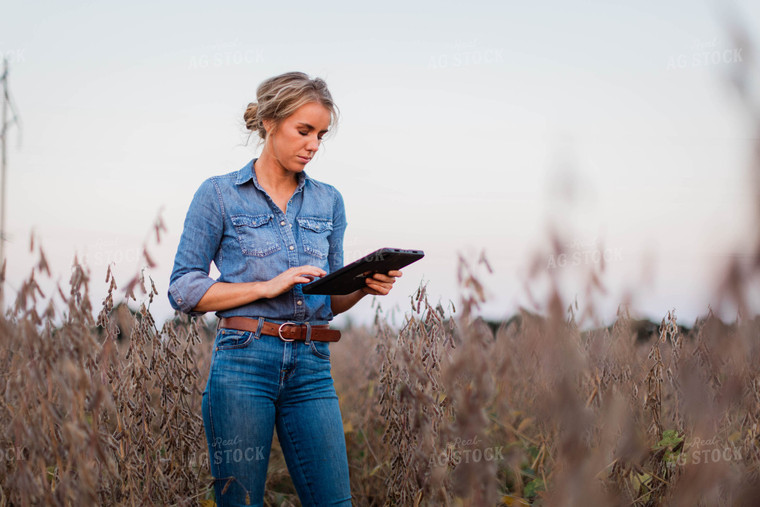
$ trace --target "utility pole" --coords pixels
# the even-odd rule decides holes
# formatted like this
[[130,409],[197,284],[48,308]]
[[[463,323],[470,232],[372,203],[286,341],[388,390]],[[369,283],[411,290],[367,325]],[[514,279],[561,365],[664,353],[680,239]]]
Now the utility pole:
[[7,90],[8,64],[7,58],[3,58],[3,63],[2,86],[3,84],[2,105],[2,131],[0,136],[0,140],[2,144],[1,151],[1,167],[0,184],[1,188],[0,205],[0,268],[2,275],[2,281],[0,281],[0,310],[4,302],[5,268],[6,268],[5,257],[5,204],[6,182],[6,163],[7,159],[6,150],[6,142],[8,107],[8,94]]
[[[2,275],[0,285],[0,312],[4,301],[4,284],[6,263],[5,252],[5,221],[6,199],[7,138],[9,128],[14,124],[18,124],[18,116],[11,101],[8,86],[8,82],[9,70],[7,57],[3,57],[3,71],[0,80],[2,84],[2,95],[0,99],[2,102],[2,120],[0,134],[0,227],[0,268]],[[9,112],[13,113],[13,117],[9,119]]]

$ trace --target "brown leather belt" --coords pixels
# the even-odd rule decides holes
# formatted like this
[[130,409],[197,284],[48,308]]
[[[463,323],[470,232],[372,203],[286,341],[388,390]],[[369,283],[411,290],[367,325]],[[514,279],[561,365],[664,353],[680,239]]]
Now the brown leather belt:
[[[260,333],[280,337],[283,341],[306,340],[308,325],[289,322],[279,324],[263,321]],[[256,332],[259,324],[259,319],[239,316],[220,319],[219,327],[238,330]],[[340,331],[335,329],[329,329],[329,325],[310,325],[311,331],[311,340],[330,342],[336,342],[340,339],[341,335]]]

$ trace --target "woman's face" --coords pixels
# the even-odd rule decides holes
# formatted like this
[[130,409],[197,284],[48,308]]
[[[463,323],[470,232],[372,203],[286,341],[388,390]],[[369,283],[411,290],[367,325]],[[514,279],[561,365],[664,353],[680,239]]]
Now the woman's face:
[[321,140],[327,131],[330,123],[330,113],[327,108],[316,102],[310,102],[299,107],[295,112],[285,119],[272,131],[266,123],[267,132],[267,140],[266,147],[283,168],[290,171],[300,172],[313,157],[320,146]]

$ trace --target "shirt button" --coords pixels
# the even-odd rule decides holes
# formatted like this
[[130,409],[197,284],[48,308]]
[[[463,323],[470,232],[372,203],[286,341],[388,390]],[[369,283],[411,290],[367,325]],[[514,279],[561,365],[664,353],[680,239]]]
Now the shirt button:
[[292,245],[290,245],[289,248],[289,250],[292,250],[290,251],[294,250],[294,246]]
[[298,300],[296,304],[300,306],[300,304],[301,306],[303,302],[300,300]]
[[283,221],[280,222],[280,225],[283,226],[287,223],[283,220]]

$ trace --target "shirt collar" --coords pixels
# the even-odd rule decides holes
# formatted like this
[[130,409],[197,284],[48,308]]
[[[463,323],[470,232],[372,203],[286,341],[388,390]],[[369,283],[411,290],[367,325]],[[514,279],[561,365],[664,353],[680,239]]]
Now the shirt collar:
[[[242,185],[252,179],[255,187],[262,191],[265,191],[260,185],[258,181],[254,170],[253,170],[255,161],[259,158],[255,158],[238,171],[236,181],[235,180],[236,185]],[[310,178],[307,173],[303,171],[297,174],[298,182],[296,191],[301,190],[305,185],[307,180],[314,183],[314,180]]]

